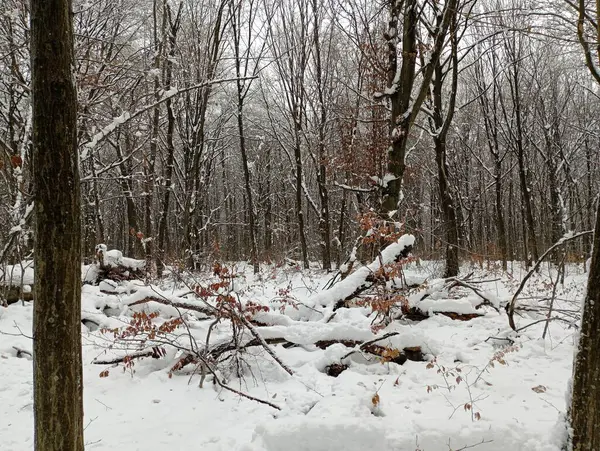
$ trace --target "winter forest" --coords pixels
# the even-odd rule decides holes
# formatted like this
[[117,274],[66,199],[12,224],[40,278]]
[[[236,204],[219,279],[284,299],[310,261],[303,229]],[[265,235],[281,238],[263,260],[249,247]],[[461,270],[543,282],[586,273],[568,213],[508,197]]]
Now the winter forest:
[[600,207],[600,0],[3,0],[0,7],[0,449],[48,451],[187,449],[256,451],[363,450],[600,451]]

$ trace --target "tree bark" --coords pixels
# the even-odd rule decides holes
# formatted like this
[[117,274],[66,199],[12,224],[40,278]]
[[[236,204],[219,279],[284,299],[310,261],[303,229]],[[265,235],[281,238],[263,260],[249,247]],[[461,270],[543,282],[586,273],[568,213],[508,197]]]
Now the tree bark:
[[[588,282],[581,324],[579,345],[574,364],[572,400],[569,415],[570,419],[572,447],[573,451],[594,451],[600,448],[600,386],[598,382],[600,378],[600,327],[600,201],[597,206],[594,236],[594,247],[590,265]],[[595,80],[600,84],[600,72],[592,61],[592,54],[584,35],[584,25],[585,5],[584,1],[580,0],[578,4],[579,11],[578,34],[580,42],[585,52],[587,66]],[[596,11],[594,16],[597,26],[596,43],[600,46],[600,0],[596,0]]]
[[[459,257],[458,226],[455,206],[451,191],[448,175],[449,170],[447,162],[447,139],[449,128],[454,116],[457,92],[458,76],[458,40],[456,34],[456,13],[453,14],[450,29],[451,55],[448,62],[450,66],[445,72],[442,66],[442,62],[439,58],[435,65],[433,84],[433,98],[432,133],[436,156],[436,163],[438,171],[438,183],[441,207],[446,238],[446,257],[444,277],[453,277],[459,274]],[[449,72],[452,76],[446,116],[443,111],[443,84]]]
[[[258,274],[260,270],[259,259],[258,261],[257,223],[250,176],[251,177],[248,159],[248,153],[245,132],[243,111],[245,98],[248,92],[250,81],[240,80],[247,75],[248,67],[247,61],[242,71],[242,64],[240,51],[242,14],[241,13],[241,6],[235,9],[232,1],[231,10],[232,18],[231,25],[234,36],[234,43],[235,67],[237,80],[236,84],[237,90],[237,123],[239,143],[244,177],[244,186],[247,203],[248,224],[250,244],[250,251],[253,270],[253,274]],[[248,55],[245,55],[247,60]]]
[[318,132],[318,166],[317,179],[321,211],[319,213],[319,228],[321,235],[321,249],[323,270],[331,271],[331,230],[329,204],[329,196],[327,186],[327,175],[325,143],[326,127],[328,119],[328,111],[325,102],[325,90],[326,74],[322,67],[321,46],[320,34],[319,31],[321,24],[319,13],[319,6],[317,0],[313,0],[312,5],[315,20],[313,38],[314,44],[315,74],[319,107]]
[[590,268],[581,326],[579,344],[574,366],[572,401],[569,413],[572,431],[572,439],[573,451],[594,451],[600,449],[600,386],[598,382],[600,378],[600,321],[600,204],[597,210],[594,237],[594,248]]
[[36,219],[34,264],[36,273],[34,317],[34,430],[36,451],[83,451],[82,357],[81,352],[81,258],[80,187],[77,146],[77,98],[73,75],[74,56],[73,51],[72,6],[70,0],[31,0],[31,53],[33,108],[33,154],[35,209]]
[[511,91],[513,96],[513,100],[516,125],[515,138],[520,181],[525,228],[528,253],[526,255],[526,263],[528,267],[534,262],[538,261],[538,250],[537,241],[531,196],[531,192],[527,181],[528,171],[525,160],[525,152],[523,140],[524,133],[523,127],[520,90],[519,69],[516,62],[512,74],[512,78]]
[[[158,276],[161,277],[165,264],[167,231],[169,214],[170,200],[172,189],[173,170],[175,161],[175,148],[173,140],[174,136],[175,118],[171,99],[166,100],[167,118],[167,131],[166,135],[167,151],[167,155],[165,171],[165,190],[159,223],[158,236],[158,250],[156,263]],[[182,6],[181,2],[174,21],[172,17],[170,6],[165,2],[163,8],[163,14],[165,14],[169,22],[168,27],[169,31],[168,35],[169,49],[168,57],[166,63],[165,90],[169,91],[171,88],[173,72],[173,61],[175,57],[177,32],[179,28]]]

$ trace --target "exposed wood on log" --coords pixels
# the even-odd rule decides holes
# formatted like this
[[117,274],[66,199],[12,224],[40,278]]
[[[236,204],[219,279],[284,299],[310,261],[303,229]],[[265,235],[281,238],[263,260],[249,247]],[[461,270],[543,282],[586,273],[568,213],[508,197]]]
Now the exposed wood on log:
[[326,374],[333,377],[337,377],[344,371],[349,368],[348,365],[336,363],[334,363],[326,367]]
[[144,279],[145,275],[145,270],[140,269],[136,269],[125,266],[110,266],[100,265],[97,278],[95,283],[98,283],[106,279],[117,281],[122,281],[137,280]]

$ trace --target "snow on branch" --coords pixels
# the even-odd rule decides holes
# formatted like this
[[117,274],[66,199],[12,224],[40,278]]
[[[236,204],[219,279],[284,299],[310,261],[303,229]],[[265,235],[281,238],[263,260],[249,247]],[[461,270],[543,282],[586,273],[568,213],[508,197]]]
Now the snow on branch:
[[508,315],[510,327],[516,331],[516,326],[514,320],[514,314],[516,301],[520,293],[521,293],[530,277],[537,271],[539,267],[546,257],[550,254],[557,248],[569,242],[579,238],[593,233],[593,230],[580,232],[575,234],[571,232],[562,237],[562,238],[546,250],[525,276],[512,298],[509,304],[507,304],[506,309]]
[[88,151],[94,148],[116,129],[121,126],[170,99],[178,95],[194,90],[199,89],[213,85],[218,84],[241,80],[250,80],[258,77],[254,76],[249,77],[218,79],[179,89],[173,88],[164,92],[161,98],[157,101],[151,104],[144,106],[132,113],[128,112],[124,112],[119,116],[114,118],[112,122],[106,126],[92,137],[90,141],[84,144],[85,149],[80,158],[85,158]]
[[391,244],[381,251],[380,255],[370,264],[360,268],[327,290],[321,292],[312,298],[316,305],[328,306],[347,299],[356,293],[371,286],[371,284],[368,280],[369,276],[375,273],[384,266],[406,257],[411,251],[415,241],[415,237],[409,233],[401,236],[397,241]]

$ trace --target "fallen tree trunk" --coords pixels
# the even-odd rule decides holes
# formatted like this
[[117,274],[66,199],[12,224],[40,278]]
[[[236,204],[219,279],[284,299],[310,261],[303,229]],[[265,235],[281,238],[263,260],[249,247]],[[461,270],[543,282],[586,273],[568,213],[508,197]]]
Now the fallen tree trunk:
[[9,286],[0,286],[0,305],[2,305],[4,300],[7,306],[22,300],[25,301],[33,301],[33,291],[26,291],[22,290],[20,286],[12,285]]
[[328,289],[320,293],[313,298],[315,305],[319,304],[323,306],[334,305],[334,310],[343,306],[345,302],[350,300],[374,286],[377,282],[381,281],[381,277],[386,280],[385,271],[380,275],[384,266],[401,260],[410,256],[415,239],[413,235],[403,235],[395,242],[383,249],[375,260],[368,265],[360,268]]
[[[351,350],[340,360],[344,360],[357,352],[361,352],[373,355],[387,362],[391,362],[403,365],[407,360],[416,361],[425,361],[421,348],[417,346],[400,349],[386,347],[375,343],[397,335],[396,331],[368,341],[346,340],[321,340],[311,344],[321,349],[326,349],[335,344],[341,344],[349,348],[356,348]],[[266,338],[258,337],[242,343],[227,342],[217,345],[209,349],[207,354],[212,360],[216,361],[229,352],[245,350],[252,347],[280,344],[287,348],[299,346],[304,346],[308,344],[300,344],[289,341],[282,337],[274,338]],[[147,357],[160,358],[163,354],[156,352],[157,346],[153,346],[150,350],[131,353],[121,356],[109,358],[98,358],[93,360],[92,364],[112,364],[123,363],[135,359]],[[179,361],[183,363],[176,369],[180,370],[190,364],[197,364],[201,362],[195,357],[195,353],[190,352],[182,357]],[[161,346],[169,345],[163,342]]]

